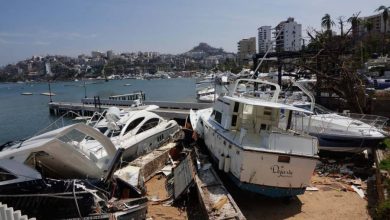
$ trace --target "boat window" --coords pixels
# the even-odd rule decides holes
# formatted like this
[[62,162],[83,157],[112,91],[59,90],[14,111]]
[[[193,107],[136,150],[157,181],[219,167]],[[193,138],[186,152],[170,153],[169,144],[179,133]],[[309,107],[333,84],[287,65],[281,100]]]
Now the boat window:
[[237,122],[237,115],[232,115],[232,119],[231,126],[235,127]]
[[2,181],[6,181],[14,179],[16,179],[18,178],[9,172],[1,168],[0,169],[0,182]]
[[222,113],[218,111],[215,111],[215,118],[214,116],[215,121],[221,124],[222,118]]
[[148,120],[143,124],[143,126],[138,130],[137,134],[141,133],[150,129],[157,126],[159,122],[159,119],[157,118],[152,118]]
[[109,128],[105,127],[98,127],[98,129],[103,135],[107,130]]
[[237,113],[239,109],[239,102],[235,102],[234,107],[234,111],[232,111]]
[[145,118],[143,117],[139,117],[141,118],[138,118],[132,121],[127,127],[125,131],[125,135],[126,134],[130,131],[137,127]]
[[168,128],[172,126],[172,123],[169,123],[165,128],[167,129]]

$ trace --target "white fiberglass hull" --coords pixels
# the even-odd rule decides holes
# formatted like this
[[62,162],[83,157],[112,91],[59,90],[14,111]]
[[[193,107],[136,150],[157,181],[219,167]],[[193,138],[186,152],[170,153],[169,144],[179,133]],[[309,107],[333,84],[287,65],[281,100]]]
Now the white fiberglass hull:
[[262,150],[258,148],[243,148],[223,136],[223,131],[219,132],[211,123],[204,121],[204,131],[203,135],[205,143],[215,162],[222,166],[225,171],[228,171],[229,177],[242,189],[272,197],[286,197],[303,194],[306,187],[310,185],[310,180],[317,162],[317,157],[313,156],[308,156],[289,154],[281,152],[269,150]]

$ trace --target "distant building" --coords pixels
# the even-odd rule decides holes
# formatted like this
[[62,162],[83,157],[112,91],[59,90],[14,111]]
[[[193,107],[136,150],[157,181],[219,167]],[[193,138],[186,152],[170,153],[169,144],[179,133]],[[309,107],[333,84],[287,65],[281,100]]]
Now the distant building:
[[260,26],[262,27],[258,28],[258,51],[259,53],[263,53],[267,51],[271,46],[272,48],[271,30],[271,26]]
[[[362,17],[361,20],[362,22],[359,23],[359,29],[358,27],[359,35],[361,35],[368,32],[367,28],[364,24],[367,22],[369,22],[373,25],[372,26],[371,32],[381,33],[385,32],[384,31],[385,24],[383,18],[382,13],[380,13],[375,15],[364,17]],[[387,21],[387,25],[386,32],[389,33],[390,31],[390,21]]]
[[45,71],[46,75],[52,76],[53,75],[51,71],[51,66],[50,62],[46,62],[45,65]]
[[107,58],[108,60],[112,60],[114,58],[114,54],[112,50],[108,50],[106,53]]
[[[300,51],[302,48],[302,25],[294,21],[294,18],[290,17],[285,21],[280,22],[276,27],[275,29],[274,36],[276,39],[276,51]],[[280,35],[278,36],[279,31],[281,31]]]
[[105,55],[104,54],[98,51],[92,51],[91,53],[91,57],[94,58],[101,58]]
[[256,55],[256,38],[254,37],[250,37],[252,38],[244,39],[240,40],[238,43],[238,52],[237,54],[238,58],[238,62],[241,64],[246,64],[253,59],[252,58],[252,57],[255,53]]

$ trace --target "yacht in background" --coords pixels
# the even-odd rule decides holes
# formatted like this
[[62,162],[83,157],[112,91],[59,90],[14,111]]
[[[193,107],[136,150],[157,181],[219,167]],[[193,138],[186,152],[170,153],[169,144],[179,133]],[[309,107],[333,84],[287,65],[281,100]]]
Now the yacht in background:
[[206,87],[208,88],[204,88],[197,91],[197,99],[200,103],[201,102],[213,103],[218,96],[216,93],[215,88],[213,87]]
[[[318,138],[320,150],[347,152],[361,152],[367,149],[375,147],[388,135],[383,129],[389,119],[381,116],[363,114],[349,113],[335,113],[319,105],[315,104],[314,96],[302,85],[292,80],[293,84],[301,90],[289,94],[285,93],[284,99],[280,99],[280,102],[287,104],[291,104],[297,107],[308,110],[314,113],[313,115],[308,114],[304,117],[301,115],[293,115],[292,126],[294,128],[301,129]],[[281,123],[287,123],[287,120],[281,120]]]
[[[287,118],[290,123],[293,114],[311,114],[310,111],[290,105],[278,103],[280,88],[277,84],[259,80],[247,79],[236,80],[235,88],[227,95],[218,97],[212,108],[196,111],[191,111],[190,115],[192,127],[204,141],[219,169],[224,170],[228,175],[240,188],[272,197],[287,197],[302,194],[310,184],[310,180],[318,159],[318,143],[317,138],[307,135],[303,131],[295,130],[289,122],[282,128],[279,123],[280,118]],[[276,88],[274,95],[267,101],[257,97],[258,84],[267,84]]]

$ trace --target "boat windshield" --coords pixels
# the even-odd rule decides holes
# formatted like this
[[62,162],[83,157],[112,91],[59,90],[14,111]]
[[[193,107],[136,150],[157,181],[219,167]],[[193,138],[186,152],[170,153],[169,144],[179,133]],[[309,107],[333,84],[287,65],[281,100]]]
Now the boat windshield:
[[[332,111],[320,105],[316,104],[315,103],[314,109],[313,111],[315,115],[325,114],[329,114],[333,112]],[[309,104],[303,104],[301,105],[293,105],[295,106],[299,108],[300,108],[310,111],[311,109],[311,105]]]

